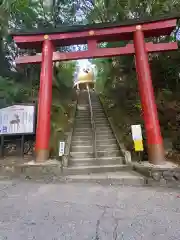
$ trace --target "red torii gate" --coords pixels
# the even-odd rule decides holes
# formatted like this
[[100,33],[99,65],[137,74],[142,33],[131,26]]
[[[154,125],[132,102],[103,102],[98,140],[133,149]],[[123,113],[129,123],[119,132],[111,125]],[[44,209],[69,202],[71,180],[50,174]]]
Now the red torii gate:
[[[159,43],[155,44],[151,42],[146,43],[145,38],[168,35],[175,29],[177,20],[178,17],[175,16],[171,17],[163,17],[158,19],[129,21],[122,24],[101,24],[81,26],[74,26],[57,29],[57,27],[54,31],[36,32],[26,32],[20,33],[16,32],[11,34],[14,40],[20,48],[42,49],[42,55],[28,56],[21,56],[16,58],[16,64],[37,63],[41,63],[41,71],[39,96],[38,113],[36,139],[36,161],[46,161],[49,157],[50,122],[50,118],[52,97],[52,87],[53,61],[58,61],[82,59],[105,57],[124,55],[135,55],[137,75],[138,77],[139,89],[146,131],[149,161],[154,164],[163,164],[165,161],[163,141],[161,134],[157,111],[154,95],[149,64],[148,61],[148,53],[173,50],[177,50],[178,46],[176,42],[164,43]],[[75,45],[78,44],[88,44],[88,50],[75,52],[57,52],[53,50],[57,47],[64,46]],[[134,43],[128,44],[124,47],[110,48],[99,48],[98,44],[102,42],[120,41],[122,40],[133,40]]]

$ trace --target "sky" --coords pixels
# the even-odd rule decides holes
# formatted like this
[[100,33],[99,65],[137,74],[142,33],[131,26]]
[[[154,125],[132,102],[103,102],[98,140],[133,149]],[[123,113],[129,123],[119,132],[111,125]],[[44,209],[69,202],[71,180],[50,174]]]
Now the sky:
[[78,60],[78,64],[80,67],[81,68],[88,67],[86,66],[92,64],[87,60],[89,59],[81,59],[83,60]]

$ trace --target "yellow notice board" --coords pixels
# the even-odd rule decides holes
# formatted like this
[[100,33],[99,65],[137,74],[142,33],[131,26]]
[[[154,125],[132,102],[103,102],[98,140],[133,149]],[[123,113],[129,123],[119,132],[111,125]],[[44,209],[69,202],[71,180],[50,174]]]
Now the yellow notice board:
[[135,151],[143,151],[144,150],[143,145],[143,141],[141,140],[136,140],[135,139],[134,144]]
[[131,125],[132,137],[133,138],[135,151],[142,151],[144,150],[143,143],[142,132],[141,125]]

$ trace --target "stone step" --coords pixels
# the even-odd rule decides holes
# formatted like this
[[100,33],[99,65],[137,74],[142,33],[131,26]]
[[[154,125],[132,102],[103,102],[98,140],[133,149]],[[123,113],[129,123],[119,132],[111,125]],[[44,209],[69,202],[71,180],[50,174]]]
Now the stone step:
[[90,119],[88,118],[91,118],[91,116],[87,114],[80,114],[76,115],[76,117],[77,119],[81,118],[85,119],[84,118]]
[[90,115],[90,110],[85,110],[87,111],[78,111],[76,112],[76,116],[81,115]]
[[97,126],[96,127],[96,132],[99,132],[97,133],[102,132],[112,132],[111,128],[109,127],[111,126],[103,127],[104,128]]
[[97,127],[102,125],[106,125],[107,127],[108,122],[107,124],[107,120],[103,120],[99,121],[95,120],[95,124]]
[[84,128],[86,128],[90,130],[88,131],[92,131],[92,125],[87,126],[87,125],[77,124],[74,128],[74,130],[75,132],[77,128],[79,132],[80,125],[81,126]]
[[94,118],[95,123],[100,124],[105,124],[109,123],[107,119],[104,117],[102,118]]
[[97,128],[110,128],[111,129],[110,125],[107,123],[99,123],[95,122],[96,129]]
[[92,141],[93,137],[91,136],[83,135],[85,136],[77,136],[73,135],[72,137],[72,141]]
[[112,133],[112,130],[109,128],[103,129],[99,129],[101,128],[96,127],[96,133],[99,134],[103,134],[108,133],[106,134]]
[[115,165],[111,164],[113,165],[102,165],[84,166],[76,166],[68,167],[63,169],[63,175],[79,175],[83,174],[100,173],[111,172],[122,171],[126,171],[130,169],[130,167],[126,165],[119,164]]
[[101,138],[103,139],[96,139],[96,145],[104,145],[113,144],[117,144],[117,142],[115,138],[107,139]]
[[108,119],[107,121],[106,117],[100,118],[95,117],[94,119],[96,123],[100,123],[103,124],[108,123]]
[[93,152],[93,146],[91,145],[72,145],[71,150],[73,152]]
[[78,129],[82,128],[92,129],[92,124],[80,123],[76,123],[76,125],[74,125],[74,130],[76,129],[80,130]]
[[72,152],[71,150],[70,155],[70,157],[74,159],[83,158],[94,158],[94,153],[92,152]]
[[80,130],[81,129],[85,131],[92,129],[92,125],[89,123],[90,124],[85,123],[81,122],[83,123],[80,122],[77,122],[74,126],[74,131],[75,129]]
[[76,114],[90,114],[90,109],[85,109],[87,110],[78,110],[77,109]]
[[82,123],[91,124],[91,119],[85,119],[81,118],[83,119],[77,119],[76,118],[75,123]]
[[97,153],[97,157],[117,157],[122,156],[122,153],[121,155],[120,150],[106,150],[108,151],[104,150],[98,150]]
[[100,158],[96,159],[94,158],[78,159],[70,159],[69,163],[71,167],[72,166],[83,166],[100,165],[114,165],[123,164],[124,160],[124,158],[122,157],[107,158],[103,157],[105,158]]
[[95,117],[98,116],[105,116],[104,112],[100,112],[93,110],[93,114]]
[[97,140],[105,138],[104,139],[108,138],[106,139],[110,138],[114,138],[114,137],[113,133],[105,133],[101,132],[103,133],[96,133],[96,138]]
[[92,146],[92,139],[88,140],[74,140],[71,142],[71,146],[81,145],[82,147],[82,145],[85,146]]
[[99,110],[93,109],[93,114],[96,115],[105,115],[104,112]]
[[113,135],[108,136],[107,134],[107,136],[101,135],[96,135],[96,142],[106,140],[108,141],[110,139],[115,139]]
[[[107,150],[105,151],[112,150],[119,150],[119,148],[116,142],[116,140],[113,140],[113,142],[108,141],[104,142],[100,141],[96,141],[96,145],[97,151],[100,150],[100,151]],[[76,149],[80,149],[84,150],[85,149],[87,150],[88,148],[92,148],[93,146],[92,140],[80,140],[82,141],[73,140],[71,144],[72,149],[75,149],[72,151],[76,151]],[[92,150],[93,149],[89,150],[92,151]]]
[[100,131],[97,126],[96,129],[96,135],[99,135],[97,136],[101,135],[105,136],[104,135],[106,136],[107,134],[107,136],[112,135],[114,136],[112,130],[110,129]]
[[107,122],[107,118],[104,116],[94,116],[94,120],[98,122],[104,121]]
[[85,134],[88,130],[88,132],[92,132],[92,125],[88,126],[86,125],[82,125],[82,127],[85,128],[89,129],[85,131],[83,130],[81,131],[80,128],[81,125],[76,125],[75,129],[74,127],[74,132],[78,132],[76,133],[80,132],[84,132]]
[[103,111],[103,110],[102,106],[97,106],[99,105],[96,106],[92,105],[92,109],[94,110],[95,109],[96,110]]
[[83,119],[87,119],[87,120],[92,117],[89,115],[87,116],[76,116],[75,119],[79,120]]
[[91,119],[76,119],[74,123],[77,124],[77,123],[80,124],[84,123],[85,124],[91,124]]
[[84,113],[89,112],[90,108],[85,107],[83,106],[79,106],[77,109],[77,113]]
[[116,143],[112,144],[103,144],[98,142],[98,144],[96,141],[96,146],[97,150],[107,150],[105,151],[110,150],[120,150],[117,144]]
[[74,117],[79,118],[86,117],[87,118],[91,116],[90,113],[86,113],[88,114],[76,114],[76,116]]
[[100,112],[104,113],[104,110],[100,107],[93,107],[92,105],[93,112]]
[[104,115],[99,116],[99,115],[94,114],[94,120],[106,120],[107,122],[107,117]]
[[90,120],[86,121],[87,120],[83,120],[81,121],[75,121],[75,126],[78,125],[83,124],[88,126],[91,125],[91,121]]
[[103,109],[99,107],[92,107],[94,113],[95,112],[99,112],[104,113]]
[[106,131],[111,131],[112,132],[111,128],[109,127],[111,126],[101,127],[100,125],[100,127],[97,125],[95,125],[96,129],[97,132]]
[[93,111],[100,112],[104,113],[104,109],[103,111],[102,107],[94,107],[92,106]]
[[91,128],[87,128],[79,126],[77,126],[77,127],[73,129],[78,132],[80,131],[80,132],[84,131],[82,132],[91,131],[93,130]]
[[113,133],[111,132],[113,131],[108,130],[110,131],[98,131],[97,129],[96,134],[97,139],[99,139],[99,137],[104,136],[105,136],[105,139],[107,135],[108,136],[114,137]]
[[93,113],[95,117],[99,117],[100,116],[105,117],[105,115],[102,111],[102,114],[101,112],[97,112],[93,111]]
[[91,119],[76,119],[75,122],[75,124],[78,123],[91,124]]
[[127,169],[128,170],[120,171],[109,172],[99,173],[95,173],[76,175],[68,175],[66,176],[66,180],[69,181],[78,183],[78,182],[82,183],[83,182],[94,183],[99,183],[103,184],[103,183],[111,185],[116,184],[117,187],[117,185],[128,186],[145,186],[146,184],[146,178],[139,174],[131,170]]
[[92,125],[89,123],[90,124],[84,123],[76,123],[74,126],[74,130],[77,128],[81,127],[85,128],[89,128],[92,129]]
[[92,128],[87,128],[86,132],[85,130],[83,130],[75,128],[74,130],[74,134],[83,134],[87,135],[92,134]]
[[81,111],[76,112],[76,116],[81,115],[90,116],[90,111],[89,110],[87,111],[83,111],[79,112]]
[[87,135],[92,137],[93,135],[93,133],[91,132],[86,133],[84,132],[74,132],[73,135],[75,137],[79,137]]
[[102,114],[103,115],[96,115],[95,113],[94,118],[94,119],[99,120],[107,120],[106,116]]
[[104,116],[99,117],[95,116],[94,117],[94,121],[97,122],[102,123],[100,122],[104,123],[107,123],[107,118]]
[[94,115],[94,119],[101,120],[107,120],[106,116],[104,115],[98,116],[100,115]]
[[106,127],[110,127],[109,123],[108,122],[108,121],[105,123],[98,122],[98,123],[95,121],[97,127],[103,127],[101,128]]

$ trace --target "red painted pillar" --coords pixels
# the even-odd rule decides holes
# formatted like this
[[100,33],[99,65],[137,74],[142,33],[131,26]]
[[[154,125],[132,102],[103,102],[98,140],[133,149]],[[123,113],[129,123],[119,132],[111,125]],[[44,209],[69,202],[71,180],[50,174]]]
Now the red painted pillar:
[[53,67],[53,63],[52,59],[53,55],[53,46],[51,41],[47,39],[48,37],[47,35],[47,37],[44,41],[42,51],[42,63],[41,67],[40,84],[39,94],[38,111],[37,125],[36,136],[36,162],[40,162],[48,160],[49,156],[49,148],[50,132],[51,124],[50,120],[51,116],[52,91],[52,85]]
[[141,31],[141,26],[137,26],[134,35],[135,58],[136,60],[136,67],[138,78],[138,82],[141,101],[145,125],[147,140],[149,162],[157,165],[165,163],[165,158],[164,153],[163,140],[161,134],[157,110],[152,83],[150,68],[148,61],[148,54],[146,50],[145,43],[144,34],[142,30]]

